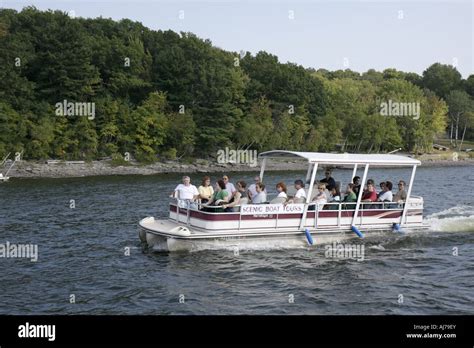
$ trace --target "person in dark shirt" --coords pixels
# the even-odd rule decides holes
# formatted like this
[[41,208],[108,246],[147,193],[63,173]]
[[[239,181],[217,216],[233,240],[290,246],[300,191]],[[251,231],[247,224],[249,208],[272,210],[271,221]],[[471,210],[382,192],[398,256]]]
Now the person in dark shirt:
[[361,185],[360,184],[360,177],[358,176],[354,176],[353,181],[353,186],[354,184],[352,191],[355,193],[356,197],[359,195]]
[[382,182],[378,185],[380,186],[380,191],[377,195],[378,198],[385,192],[386,182]]
[[321,179],[320,182],[326,184],[326,187],[329,192],[331,192],[333,188],[337,187],[336,186],[336,183],[334,179],[331,175],[331,170],[327,169],[325,172],[325,178]]

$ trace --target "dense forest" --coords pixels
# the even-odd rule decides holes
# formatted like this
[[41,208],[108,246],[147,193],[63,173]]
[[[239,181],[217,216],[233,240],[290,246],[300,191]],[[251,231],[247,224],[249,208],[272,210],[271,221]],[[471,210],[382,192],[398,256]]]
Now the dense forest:
[[[117,158],[126,153],[143,162],[167,159],[215,156],[217,150],[225,147],[264,150],[277,148],[310,151],[386,152],[399,148],[409,151],[430,151],[436,136],[449,136],[456,147],[461,138],[474,140],[474,74],[464,80],[455,67],[436,63],[427,68],[422,75],[387,69],[382,72],[372,70],[362,73],[346,70],[333,71],[308,69],[292,63],[281,64],[276,56],[265,52],[255,54],[225,51],[192,34],[150,30],[140,23],[126,20],[72,18],[60,11],[41,11],[28,6],[20,12],[6,9],[0,11],[0,156],[13,152],[23,152],[26,159],[97,159],[107,157]],[[420,109],[419,117],[381,115],[381,104],[388,101],[419,103]],[[68,103],[90,103],[95,111],[91,118],[72,113],[58,113],[59,106]]]

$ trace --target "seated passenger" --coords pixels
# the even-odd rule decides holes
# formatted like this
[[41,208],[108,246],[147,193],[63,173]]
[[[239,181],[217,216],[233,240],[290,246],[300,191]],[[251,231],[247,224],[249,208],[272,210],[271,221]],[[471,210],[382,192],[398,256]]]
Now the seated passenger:
[[315,210],[316,206],[318,206],[318,211],[322,206],[327,203],[326,187],[325,184],[319,184],[318,187],[318,191],[315,197],[313,198],[312,203],[316,203],[316,205],[309,205],[308,210],[313,211],[311,210]]
[[313,202],[315,202],[319,204],[323,204],[327,203],[327,196],[325,192],[326,191],[326,187],[325,184],[319,184],[318,187],[318,192],[317,194],[312,201]]
[[286,202],[288,198],[287,193],[287,188],[285,184],[286,183],[280,182],[276,185],[276,189],[278,193],[277,197],[273,199],[270,203],[271,204],[275,204],[284,203]]
[[381,182],[379,185],[380,187],[380,191],[377,195],[378,199],[383,192],[384,192],[385,188],[385,182]]
[[405,190],[406,183],[402,180],[400,180],[398,184],[398,188],[399,190],[395,196],[393,198],[393,202],[401,203],[402,202],[406,201],[407,197],[407,194]]
[[199,193],[196,187],[191,184],[190,176],[183,176],[182,179],[183,183],[178,185],[175,189],[171,195],[171,197],[174,197],[178,199],[178,205],[183,208],[185,208],[192,204],[192,208],[198,207],[193,202],[199,198]]
[[[256,188],[256,184],[260,182],[261,182],[260,177],[259,175],[258,175],[254,177],[254,179],[255,183],[251,184],[248,188],[248,196],[251,200],[257,193]],[[263,192],[267,193],[266,190]]]
[[[216,182],[215,189],[216,189],[213,195],[206,205],[211,206],[217,206],[228,203],[230,199],[231,198],[229,193],[227,192],[225,188],[225,184],[223,180],[219,180]],[[224,210],[222,209],[208,208],[207,211],[214,212],[221,212]]]
[[201,203],[207,203],[211,198],[214,193],[214,192],[213,188],[211,184],[211,180],[209,176],[204,176],[201,186],[200,185],[198,189],[199,193],[199,198],[201,199]]
[[337,186],[336,186],[329,192],[329,196],[327,200],[328,203],[332,203],[325,206],[324,205],[324,209],[329,210],[338,210],[339,208],[339,204],[336,203],[341,203],[341,199],[340,192]]
[[304,185],[303,181],[298,179],[294,182],[294,186],[297,191],[292,199],[288,200],[287,204],[288,203],[304,203],[306,199],[306,193],[304,189]]
[[237,191],[235,187],[229,180],[230,180],[228,175],[223,175],[222,180],[223,180],[225,184],[225,188],[226,190],[229,194],[232,197]]
[[334,188],[336,187],[336,183],[334,179],[331,175],[331,171],[330,169],[326,169],[325,174],[325,178],[322,179],[318,182],[326,184],[326,187],[328,191],[330,191]]
[[354,191],[355,185],[350,183],[351,184],[348,184],[346,189],[345,196],[343,200],[343,202],[355,202],[357,201],[357,197]]
[[378,201],[383,202],[392,202],[393,197],[392,188],[393,186],[391,182],[389,181],[387,181],[384,183],[383,190],[378,196]]
[[354,195],[358,196],[360,192],[360,186],[361,188],[360,182],[360,178],[359,176],[355,176],[353,179],[353,186],[354,184],[352,191],[356,194]]
[[260,204],[265,203],[267,199],[266,196],[265,189],[265,185],[261,182],[260,182],[256,184],[256,187],[257,195],[253,196],[252,199],[252,204]]
[[237,191],[234,196],[228,204],[224,204],[223,207],[225,212],[235,212],[239,211],[239,208],[235,206],[239,206],[243,204],[247,204],[248,200],[246,193],[246,183],[243,181],[238,181],[237,184]]
[[330,195],[328,201],[329,203],[336,202],[340,202],[341,200],[341,198],[339,190],[338,191],[337,187],[335,187],[331,190],[330,191]]
[[376,202],[377,200],[377,194],[372,180],[372,183],[368,183],[367,186],[367,190],[363,193],[362,198],[362,202]]

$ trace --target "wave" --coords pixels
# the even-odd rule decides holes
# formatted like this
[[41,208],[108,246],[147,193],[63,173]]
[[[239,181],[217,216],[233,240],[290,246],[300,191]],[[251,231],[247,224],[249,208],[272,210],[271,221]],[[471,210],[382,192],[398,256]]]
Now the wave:
[[431,231],[446,232],[474,232],[474,207],[469,205],[459,205],[430,215],[424,220],[429,226]]

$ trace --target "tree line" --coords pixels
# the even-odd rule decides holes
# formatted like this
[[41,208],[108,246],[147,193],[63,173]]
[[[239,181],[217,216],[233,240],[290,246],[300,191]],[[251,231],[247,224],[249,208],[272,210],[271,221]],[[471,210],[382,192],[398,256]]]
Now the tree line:
[[[229,52],[213,46],[211,41],[201,39],[191,33],[150,30],[138,22],[124,20],[72,18],[62,11],[40,11],[31,6],[19,11],[5,9],[0,11],[0,156],[10,152],[22,152],[27,159],[95,159],[107,157],[120,158],[125,152],[143,162],[186,157],[215,157],[218,150],[226,147],[255,149],[259,151],[274,149],[310,151],[386,152],[399,148],[409,151],[431,151],[434,137],[447,133],[455,145],[463,139],[474,139],[474,74],[464,80],[455,67],[436,63],[427,68],[422,75],[387,69],[382,72],[372,70],[362,73],[346,70],[333,71],[308,69],[292,63],[281,64],[276,56],[263,51],[253,55],[248,52]],[[419,118],[410,115],[382,115],[381,104],[388,101],[398,103],[419,103]],[[94,118],[73,113],[58,113],[57,107],[66,103],[93,104]]]

